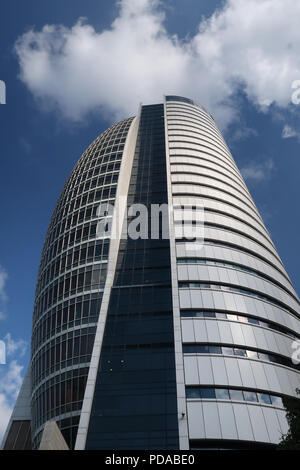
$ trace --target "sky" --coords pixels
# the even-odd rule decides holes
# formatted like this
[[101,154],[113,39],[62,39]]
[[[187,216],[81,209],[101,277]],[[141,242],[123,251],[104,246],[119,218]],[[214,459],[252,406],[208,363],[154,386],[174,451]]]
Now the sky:
[[0,104],[0,338],[6,346],[6,364],[0,364],[0,441],[6,426],[29,362],[32,310],[38,266],[43,242],[54,206],[65,182],[81,154],[96,137],[115,121],[136,114],[139,103],[149,104],[162,101],[163,94],[175,94],[189,97],[201,104],[214,116],[228,144],[298,293],[300,289],[299,256],[298,244],[300,227],[298,204],[300,193],[300,91],[300,32],[299,28],[300,4],[299,0],[62,0],[2,0],[0,14],[0,80],[6,84],[6,104]]

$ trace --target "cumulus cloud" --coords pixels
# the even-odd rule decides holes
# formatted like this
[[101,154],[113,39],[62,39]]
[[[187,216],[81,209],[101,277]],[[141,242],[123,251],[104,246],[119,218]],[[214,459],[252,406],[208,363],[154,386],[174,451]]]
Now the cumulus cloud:
[[7,399],[6,395],[0,392],[0,446],[7,427],[13,408],[8,402]]
[[27,342],[21,339],[17,341],[13,340],[11,334],[7,333],[4,339],[6,346],[6,352],[8,357],[12,356],[18,353],[20,357],[24,357],[27,347]]
[[115,118],[119,118],[136,113],[138,102],[149,103],[161,100],[163,94],[181,94],[194,98],[209,110],[223,127],[237,117],[233,96],[237,89],[242,87],[247,96],[258,108],[266,110],[272,103],[285,108],[291,101],[291,83],[300,76],[300,45],[299,28],[300,4],[297,0],[228,0],[208,19],[201,19],[199,10],[199,27],[196,34],[183,41],[169,34],[164,25],[165,14],[158,0],[121,0],[117,17],[108,29],[98,32],[82,18],[71,28],[60,25],[46,25],[39,31],[32,29],[21,36],[16,43],[16,51],[20,66],[20,77],[37,99],[48,109],[59,109],[63,116],[74,121],[81,120],[90,112],[104,112]]
[[20,365],[17,360],[12,360],[4,370],[4,366],[1,366],[0,373],[0,443],[1,443],[13,409],[14,403],[17,398],[22,382],[22,376],[23,366]]
[[273,172],[275,168],[274,162],[271,158],[261,163],[254,162],[247,165],[241,168],[241,172],[245,180],[249,181],[250,180],[254,182],[260,182],[264,180],[268,180]]
[[282,133],[282,138],[287,139],[287,138],[291,138],[295,137],[299,139],[297,140],[300,140],[300,132],[295,130],[294,128],[289,125],[286,124],[283,128]]

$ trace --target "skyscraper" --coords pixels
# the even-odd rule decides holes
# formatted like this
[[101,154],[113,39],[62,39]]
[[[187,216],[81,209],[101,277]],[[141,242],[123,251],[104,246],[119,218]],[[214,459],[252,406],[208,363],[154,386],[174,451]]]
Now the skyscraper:
[[[30,429],[33,447],[38,449],[46,422],[55,420],[70,449],[148,449],[259,448],[276,444],[287,428],[283,399],[295,395],[300,383],[300,367],[291,360],[293,342],[300,338],[300,315],[299,300],[267,230],[225,142],[212,117],[200,106],[189,99],[177,96],[166,96],[162,104],[141,106],[136,117],[126,119],[110,127],[93,142],[77,163],[61,194],[50,223],[41,258],[34,305],[31,362],[4,440],[4,448],[30,447]],[[200,225],[201,237],[187,235]]]

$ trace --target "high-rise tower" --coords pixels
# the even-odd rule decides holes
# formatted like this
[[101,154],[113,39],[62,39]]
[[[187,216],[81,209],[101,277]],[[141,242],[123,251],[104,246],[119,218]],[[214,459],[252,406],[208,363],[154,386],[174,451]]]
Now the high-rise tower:
[[[80,158],[64,188],[51,220],[41,258],[34,306],[31,362],[4,440],[4,448],[30,447],[29,431],[30,427],[33,448],[38,448],[46,421],[55,419],[70,449],[146,449],[255,448],[276,444],[287,428],[283,399],[295,395],[300,383],[300,368],[291,359],[293,342],[300,337],[300,310],[298,297],[238,169],[212,117],[192,100],[176,96],[166,96],[162,104],[141,106],[137,117],[126,119],[111,127],[97,138]],[[202,239],[188,237],[182,226],[192,228],[202,222]],[[124,236],[124,219],[136,228],[135,235]],[[157,212],[165,223],[153,226]],[[104,220],[110,229],[100,232],[99,226]],[[158,204],[168,208],[167,215],[158,209]],[[144,218],[133,220],[144,209]]]

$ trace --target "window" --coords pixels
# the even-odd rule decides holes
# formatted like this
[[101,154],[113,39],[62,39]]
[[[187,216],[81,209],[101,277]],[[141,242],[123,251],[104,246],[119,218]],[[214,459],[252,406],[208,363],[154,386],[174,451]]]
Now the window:
[[202,388],[201,391],[201,398],[204,399],[214,399],[215,397],[215,390],[212,388]]
[[216,398],[219,399],[229,400],[230,396],[229,398],[229,390],[227,389],[220,389],[216,388],[215,392],[216,394]]

